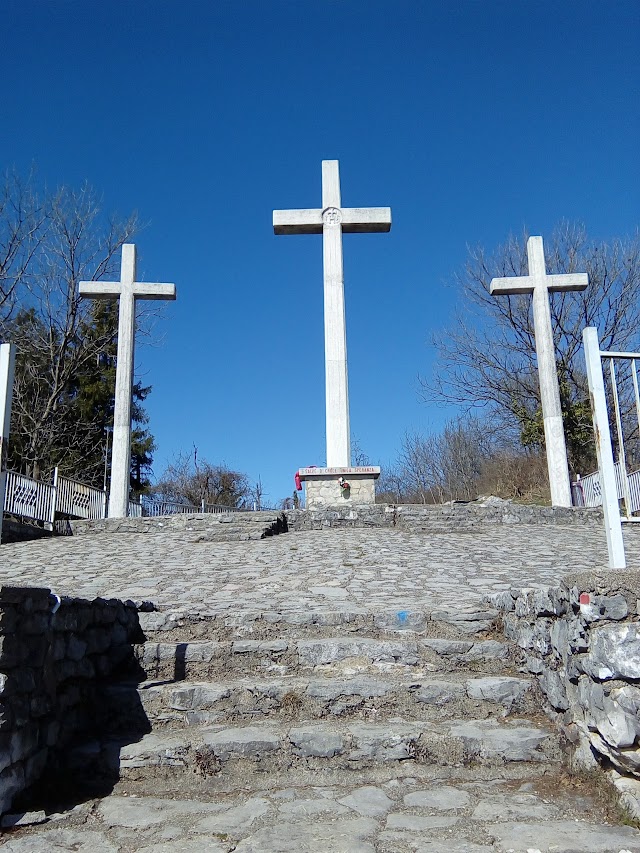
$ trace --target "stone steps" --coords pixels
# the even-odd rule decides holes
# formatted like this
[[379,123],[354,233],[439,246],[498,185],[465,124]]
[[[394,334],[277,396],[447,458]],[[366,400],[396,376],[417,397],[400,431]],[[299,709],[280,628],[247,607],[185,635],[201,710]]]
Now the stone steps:
[[466,716],[478,718],[495,717],[533,712],[539,707],[539,699],[531,693],[531,680],[506,676],[472,677],[456,674],[446,679],[424,678],[410,680],[366,675],[342,678],[325,678],[288,676],[269,679],[244,678],[233,681],[215,681],[145,682],[137,687],[127,684],[114,684],[104,691],[112,723],[119,717],[126,728],[134,714],[143,713],[153,726],[199,725],[229,721],[250,721],[273,717],[316,719],[339,718],[380,719],[393,715],[411,719],[435,720]]
[[154,730],[134,743],[126,743],[127,737],[84,746],[76,752],[77,767],[86,770],[94,759],[103,767],[117,767],[121,780],[144,777],[164,778],[170,791],[172,778],[180,791],[186,777],[193,786],[198,776],[204,779],[226,773],[229,765],[233,772],[269,772],[293,769],[331,769],[349,771],[385,764],[412,761],[419,765],[454,767],[473,764],[502,768],[513,762],[557,762],[560,756],[557,736],[544,724],[515,718],[506,721],[461,719],[437,723],[394,718],[379,722],[364,722],[301,720],[292,723],[260,722],[250,726],[228,725],[197,726],[169,731]]
[[462,606],[455,610],[436,608],[429,611],[388,610],[375,612],[363,610],[288,610],[255,613],[242,611],[217,613],[208,611],[158,610],[142,611],[139,615],[141,628],[149,641],[166,642],[173,640],[189,641],[202,640],[231,641],[239,639],[264,639],[294,636],[301,639],[326,637],[336,633],[342,634],[359,633],[369,637],[380,638],[391,636],[455,638],[462,640],[493,632],[501,611],[489,606],[482,608]]
[[278,511],[241,512],[181,514],[170,516],[135,518],[135,517],[92,520],[77,520],[70,523],[73,536],[86,535],[127,533],[152,534],[163,534],[169,531],[179,531],[184,534],[184,541],[197,542],[217,541],[223,542],[259,540],[287,532],[288,526],[285,514]]
[[382,639],[358,634],[310,639],[289,638],[255,639],[227,641],[147,642],[136,647],[136,658],[149,679],[185,680],[201,680],[233,673],[257,676],[269,674],[281,676],[313,671],[336,675],[363,672],[403,672],[409,677],[435,672],[448,672],[462,669],[491,674],[503,673],[509,662],[508,646],[496,640],[457,640],[442,638],[415,638],[397,637]]

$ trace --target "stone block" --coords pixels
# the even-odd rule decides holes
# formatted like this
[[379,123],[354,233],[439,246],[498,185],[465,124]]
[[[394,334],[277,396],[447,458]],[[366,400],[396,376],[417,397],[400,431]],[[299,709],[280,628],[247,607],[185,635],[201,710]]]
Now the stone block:
[[91,655],[105,652],[111,644],[111,630],[107,628],[90,628],[83,634],[83,638],[86,643],[86,653]]
[[212,749],[215,755],[221,758],[239,757],[250,758],[261,758],[263,754],[277,750],[280,745],[280,738],[277,732],[266,728],[254,727],[245,727],[241,728],[230,728],[215,732],[203,731],[203,743]]
[[41,693],[39,693],[31,698],[30,706],[30,710],[32,717],[36,718],[43,717],[52,711],[52,703],[49,697]]
[[601,681],[616,678],[640,680],[640,623],[624,623],[620,624],[598,626],[590,632],[589,641],[589,650],[580,660],[580,666],[584,672]]
[[75,634],[71,633],[67,640],[66,656],[72,661],[78,662],[84,658],[88,650],[88,643]]
[[405,640],[379,640],[368,638],[349,637],[312,640],[300,640],[297,644],[300,663],[304,665],[314,666],[332,663],[350,658],[362,658],[372,661],[384,661],[401,663],[413,665],[417,662],[417,644],[413,641]]
[[24,608],[25,612],[30,612],[35,609],[46,609],[49,605],[49,598],[51,590],[47,588],[27,587],[19,587],[8,585],[3,585],[0,589],[0,608],[5,604],[10,604],[19,605]]
[[9,604],[5,604],[0,611],[0,633],[3,634],[13,633],[16,629],[18,624],[18,612],[17,608]]
[[46,765],[48,756],[48,749],[45,746],[37,751],[27,759],[24,765],[25,780],[26,784],[30,784],[41,777]]
[[466,682],[466,690],[469,697],[475,699],[489,701],[502,705],[509,706],[518,701],[531,687],[530,681],[524,679],[507,677],[483,677],[485,678],[471,679]]
[[30,655],[27,645],[19,634],[10,634],[8,635],[0,636],[0,666],[3,672],[10,670],[24,663]]
[[460,655],[470,652],[473,646],[471,641],[452,640],[446,639],[429,638],[420,641],[420,645],[440,655]]
[[0,814],[6,812],[10,807],[14,797],[25,788],[25,779],[23,765],[19,763],[8,767],[0,773]]
[[10,735],[10,746],[9,746],[12,763],[18,762],[35,753],[39,746],[39,733],[37,725],[31,723],[19,728]]
[[539,749],[549,737],[549,732],[529,726],[498,726],[495,721],[474,720],[452,725],[450,731],[451,737],[462,739],[467,755],[490,759],[501,758],[507,761],[537,761],[544,760],[544,754]]
[[354,790],[348,795],[337,802],[344,805],[365,817],[380,817],[384,815],[393,807],[394,803],[382,789],[372,786],[364,786]]
[[540,676],[539,682],[542,689],[553,708],[563,711],[570,707],[566,692],[564,680],[559,672],[545,667]]
[[200,684],[193,684],[172,690],[168,705],[173,709],[183,711],[204,709],[224,699],[229,697],[231,692],[230,688],[215,684],[204,683]]
[[244,654],[251,653],[255,654],[274,653],[282,653],[286,651],[289,645],[288,641],[275,639],[267,641],[259,640],[234,641],[232,645],[232,654]]
[[301,728],[292,728],[289,732],[289,739],[295,747],[297,754],[303,757],[315,757],[330,758],[344,751],[344,739],[340,733],[314,727],[309,729]]
[[393,689],[392,683],[371,676],[363,675],[349,679],[341,679],[335,678],[310,681],[307,687],[306,695],[311,698],[315,698],[330,702],[342,696],[355,696],[368,698],[384,696]]
[[417,701],[426,704],[431,704],[441,706],[457,700],[463,699],[465,695],[465,685],[456,682],[434,681],[427,681],[417,685],[412,691]]
[[38,611],[30,614],[20,621],[20,634],[44,634],[48,631],[49,627],[50,618],[48,613],[42,611]]
[[37,671],[32,668],[26,667],[23,666],[14,670],[11,681],[13,689],[20,693],[32,693],[36,688],[36,675]]

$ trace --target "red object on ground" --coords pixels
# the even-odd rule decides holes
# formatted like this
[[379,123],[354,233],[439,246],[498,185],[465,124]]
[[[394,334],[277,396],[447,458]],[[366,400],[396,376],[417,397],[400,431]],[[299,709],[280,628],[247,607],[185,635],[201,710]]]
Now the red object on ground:
[[579,599],[579,603],[582,605],[588,605],[591,603],[590,594],[586,593],[582,593]]

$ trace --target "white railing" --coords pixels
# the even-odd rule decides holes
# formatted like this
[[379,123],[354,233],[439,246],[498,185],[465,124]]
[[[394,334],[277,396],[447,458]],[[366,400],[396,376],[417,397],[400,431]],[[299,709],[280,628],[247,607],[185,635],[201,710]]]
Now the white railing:
[[53,524],[55,509],[55,489],[54,485],[37,481],[12,471],[7,471],[4,507],[4,512],[10,514],[42,522],[49,526]]
[[161,501],[149,498],[143,496],[140,502],[129,502],[129,517],[156,517],[183,514],[198,514],[202,513],[215,514],[220,514],[245,511],[251,507],[235,507],[202,503],[198,506],[168,501]]
[[[592,507],[602,506],[602,491],[599,472],[597,471],[583,477],[579,477],[576,482],[572,483],[573,506]],[[630,512],[636,512],[640,510],[640,470],[626,474],[629,489],[630,507]],[[620,462],[614,464],[615,477],[618,499],[625,500],[625,489],[624,474]]]
[[57,481],[56,512],[66,516],[90,519],[97,519],[104,518],[106,514],[106,492],[75,480],[59,477]]
[[51,530],[57,517],[97,519],[106,517],[106,495],[104,491],[70,479],[58,476],[58,469],[54,469],[53,484],[38,481],[12,471],[6,471],[6,485],[3,512],[9,514],[40,522]]

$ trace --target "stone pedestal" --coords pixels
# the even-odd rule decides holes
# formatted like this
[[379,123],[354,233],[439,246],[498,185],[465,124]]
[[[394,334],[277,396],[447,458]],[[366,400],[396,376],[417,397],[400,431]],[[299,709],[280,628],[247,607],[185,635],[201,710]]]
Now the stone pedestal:
[[302,468],[298,471],[300,478],[306,485],[306,509],[312,509],[349,504],[375,504],[375,481],[380,475],[380,467],[376,466],[356,467]]

